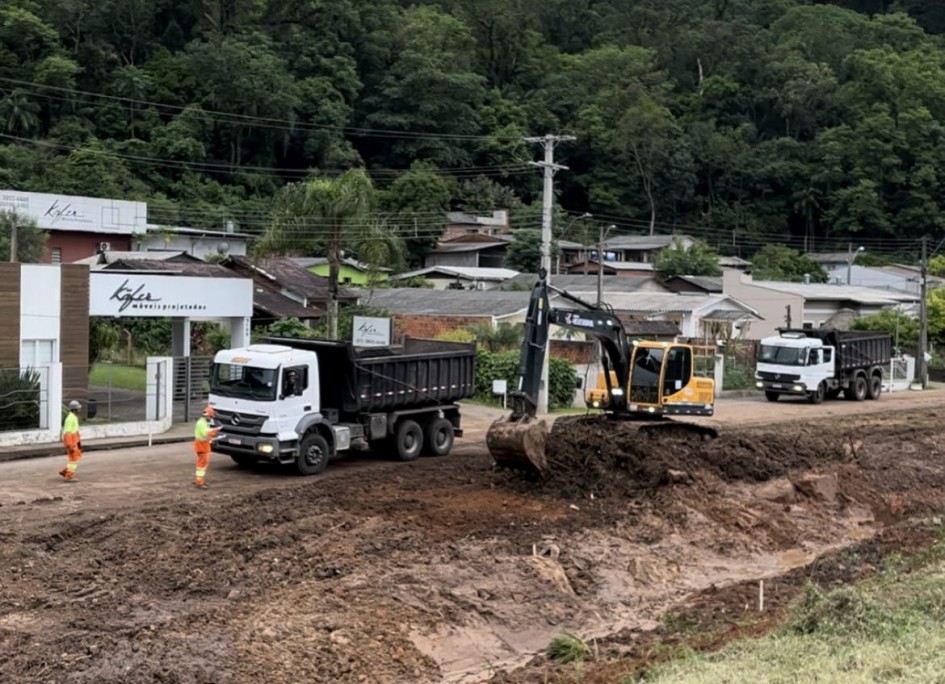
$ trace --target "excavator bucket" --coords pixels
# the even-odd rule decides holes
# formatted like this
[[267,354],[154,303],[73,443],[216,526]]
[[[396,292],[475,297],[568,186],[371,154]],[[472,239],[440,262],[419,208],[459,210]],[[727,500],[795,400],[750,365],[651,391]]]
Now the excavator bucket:
[[493,422],[486,435],[487,446],[497,466],[521,471],[541,477],[547,474],[546,443],[549,430],[545,421],[526,416],[519,420],[514,421],[504,417]]

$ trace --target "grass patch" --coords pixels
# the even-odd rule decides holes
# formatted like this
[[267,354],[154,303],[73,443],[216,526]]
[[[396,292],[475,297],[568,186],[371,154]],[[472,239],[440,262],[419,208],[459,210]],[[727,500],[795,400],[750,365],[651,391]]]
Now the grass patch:
[[95,364],[90,373],[89,382],[91,386],[106,387],[145,392],[147,383],[146,369],[140,367],[115,364]]
[[548,655],[551,660],[561,663],[570,663],[581,662],[587,659],[591,655],[591,650],[589,646],[583,639],[572,633],[564,633],[555,637],[551,642],[548,649]]
[[700,684],[712,682],[841,682],[855,684],[870,682],[944,682],[941,672],[945,672],[945,631],[941,627],[945,614],[945,564],[940,562],[912,573],[888,572],[862,585],[823,592],[811,585],[796,604],[782,629],[765,637],[737,642],[717,652],[697,655],[659,665],[640,679],[649,683]]

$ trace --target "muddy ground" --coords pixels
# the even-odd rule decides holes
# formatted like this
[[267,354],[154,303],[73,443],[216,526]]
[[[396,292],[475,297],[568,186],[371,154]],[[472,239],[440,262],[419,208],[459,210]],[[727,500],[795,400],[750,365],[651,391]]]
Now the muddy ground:
[[[827,419],[810,420],[817,407],[744,402],[726,418],[720,406],[719,439],[692,443],[674,433],[641,437],[636,425],[570,417],[557,419],[551,440],[552,477],[538,483],[492,467],[481,432],[496,413],[470,407],[466,435],[450,457],[401,464],[364,456],[333,465],[322,477],[298,478],[268,469],[244,471],[215,456],[207,492],[188,487],[192,464],[186,449],[172,446],[87,456],[80,465],[80,483],[66,485],[56,481],[57,459],[0,464],[0,682],[493,682],[514,683],[554,681],[556,668],[540,657],[552,637],[567,630],[596,640],[625,661],[644,667],[653,644],[674,642],[673,624],[704,625],[713,642],[772,624],[808,579],[828,584],[866,577],[887,553],[912,553],[937,540],[945,494],[945,412],[934,392],[915,397],[833,405]],[[755,604],[759,578],[767,582],[767,608],[759,614]]]

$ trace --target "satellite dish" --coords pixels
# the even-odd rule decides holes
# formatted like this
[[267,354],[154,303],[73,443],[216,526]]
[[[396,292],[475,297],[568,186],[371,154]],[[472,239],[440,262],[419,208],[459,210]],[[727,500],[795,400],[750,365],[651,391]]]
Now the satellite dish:
[[220,255],[224,255],[229,252],[230,247],[227,242],[220,242],[217,247],[217,251]]

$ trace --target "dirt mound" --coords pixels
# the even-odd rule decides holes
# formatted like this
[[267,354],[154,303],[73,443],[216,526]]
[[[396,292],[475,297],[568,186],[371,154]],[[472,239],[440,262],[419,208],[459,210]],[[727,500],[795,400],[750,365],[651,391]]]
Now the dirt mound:
[[626,496],[687,480],[693,473],[707,471],[726,481],[764,482],[781,476],[794,469],[809,469],[824,463],[840,461],[850,457],[855,447],[850,438],[836,433],[827,435],[822,432],[803,425],[781,430],[745,430],[724,432],[715,440],[687,430],[677,422],[660,424],[613,420],[603,416],[580,416],[556,419],[548,440],[547,455],[550,471],[540,488],[566,498],[594,496]]

